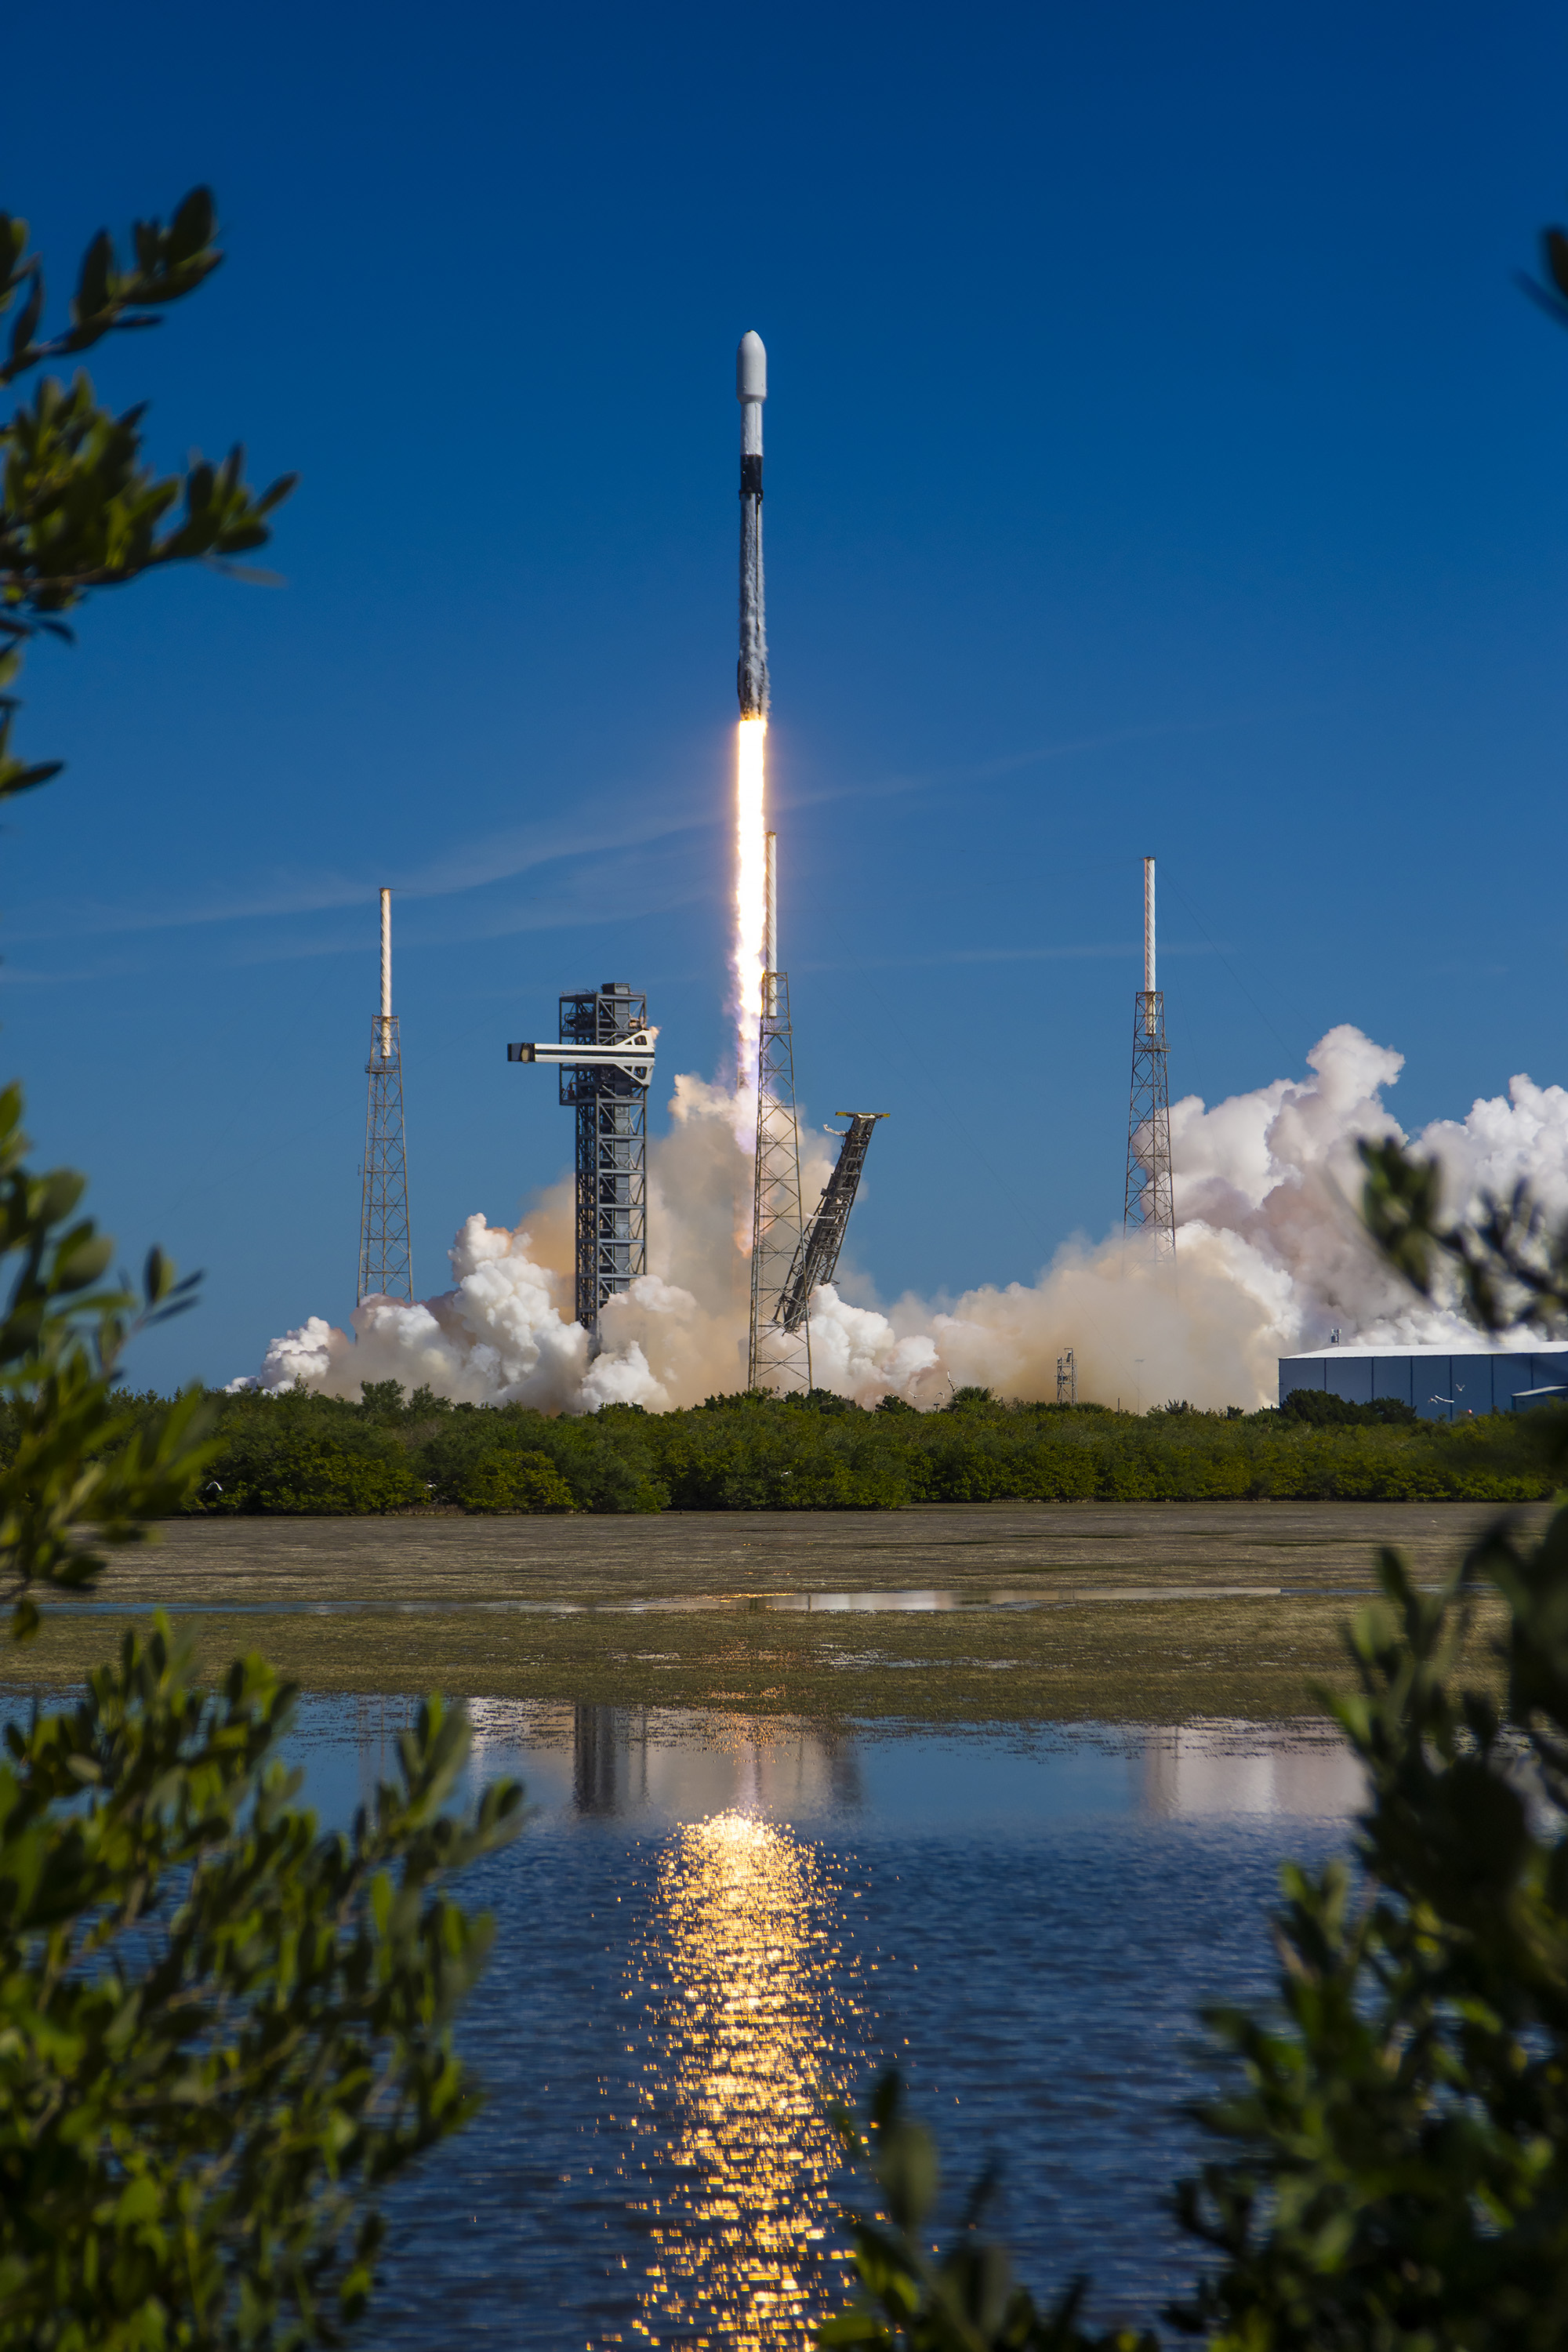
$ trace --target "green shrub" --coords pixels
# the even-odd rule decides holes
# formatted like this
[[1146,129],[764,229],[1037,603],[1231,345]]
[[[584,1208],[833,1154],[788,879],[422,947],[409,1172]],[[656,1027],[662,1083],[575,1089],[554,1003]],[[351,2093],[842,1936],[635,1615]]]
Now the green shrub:
[[576,1507],[570,1488],[548,1455],[541,1453],[507,1451],[489,1453],[474,1465],[459,1493],[464,1508],[471,1513],[571,1513]]
[[1418,1418],[1413,1407],[1400,1400],[1389,1398],[1354,1403],[1325,1391],[1297,1389],[1288,1394],[1279,1407],[1280,1415],[1313,1425],[1395,1425],[1414,1423]]
[[[1321,1422],[1275,1411],[1246,1415],[1164,1407],[1141,1416],[1100,1407],[1009,1402],[966,1391],[955,1410],[862,1409],[821,1391],[784,1399],[747,1391],[664,1414],[617,1405],[587,1416],[550,1416],[525,1406],[449,1406],[420,1391],[405,1404],[395,1383],[370,1384],[359,1402],[300,1393],[215,1397],[221,1451],[199,1507],[220,1511],[384,1510],[427,1498],[476,1510],[568,1507],[559,1501],[505,1500],[520,1456],[547,1463],[578,1511],[884,1509],[917,1503],[1048,1502],[1070,1499],[1214,1501],[1251,1497],[1522,1501],[1554,1491],[1531,1416],[1492,1415],[1451,1425],[1368,1413]],[[152,1415],[156,1400],[130,1399],[127,1409]]]
[[226,1484],[217,1472],[199,1507],[218,1513],[331,1516],[384,1514],[426,1501],[427,1486],[406,1460],[334,1446],[329,1442],[303,1435],[285,1439],[244,1474]]

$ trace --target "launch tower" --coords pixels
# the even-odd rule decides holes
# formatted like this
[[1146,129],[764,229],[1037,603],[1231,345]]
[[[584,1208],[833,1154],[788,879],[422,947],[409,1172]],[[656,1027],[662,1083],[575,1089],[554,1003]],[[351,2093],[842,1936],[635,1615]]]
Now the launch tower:
[[[562,1068],[559,1100],[576,1110],[575,1190],[576,1197],[575,1300],[577,1319],[596,1339],[600,1309],[610,1297],[626,1293],[634,1280],[647,1273],[647,1142],[648,1076],[614,1064]],[[614,1045],[647,1029],[647,998],[624,982],[606,982],[595,991],[561,997],[560,1034],[562,1042]]]
[[413,1301],[411,1255],[399,1024],[392,1011],[390,889],[380,891],[381,940],[381,1011],[374,1019],[368,1065],[368,1100],[356,1301],[380,1296]]
[[575,1186],[575,1315],[597,1348],[601,1307],[647,1272],[647,1108],[656,1034],[647,1028],[646,995],[622,982],[607,982],[595,991],[563,994],[559,1001],[559,1044],[510,1044],[509,1061],[551,1063],[559,1068],[559,1100],[576,1112]]
[[1144,987],[1136,994],[1124,1222],[1125,1232],[1152,1237],[1156,1260],[1175,1259],[1175,1226],[1170,1148],[1167,1049],[1162,992],[1157,989],[1155,954],[1155,860],[1144,858]]

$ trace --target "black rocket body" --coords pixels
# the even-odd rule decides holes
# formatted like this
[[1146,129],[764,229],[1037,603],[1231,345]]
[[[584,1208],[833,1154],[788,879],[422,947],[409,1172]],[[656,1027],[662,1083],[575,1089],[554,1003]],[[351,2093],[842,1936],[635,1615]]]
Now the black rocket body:
[[737,350],[737,397],[742,406],[740,593],[739,604],[740,645],[737,680],[742,719],[766,719],[769,701],[762,519],[763,495],[763,410],[766,396],[766,353],[761,339],[753,331],[745,333]]

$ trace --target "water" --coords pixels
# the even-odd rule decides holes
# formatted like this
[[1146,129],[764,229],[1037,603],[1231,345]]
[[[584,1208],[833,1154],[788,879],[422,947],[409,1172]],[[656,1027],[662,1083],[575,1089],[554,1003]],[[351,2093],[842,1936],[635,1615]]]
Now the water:
[[[477,1873],[470,1893],[498,1913],[497,1952],[459,2036],[491,2095],[481,2120],[398,2190],[374,2332],[378,2346],[593,2347],[620,2343],[795,2347],[843,2295],[834,2145],[821,2109],[897,2062],[939,2139],[956,2191],[993,2156],[1003,2167],[996,2221],[1037,2293],[1089,2271],[1096,2317],[1148,2316],[1191,2276],[1191,2260],[1164,2208],[1169,2184],[1199,2150],[1181,2106],[1203,2083],[1193,2012],[1204,1997],[1263,1997],[1272,1979],[1265,1916],[1283,1857],[1315,1859],[1341,1845],[1360,1790],[1353,1766],[1325,1729],[1216,1724],[1165,1732],[1099,1727],[891,1736],[730,1718],[493,1702],[478,1704],[476,1772],[521,1774],[535,1811],[520,1843]],[[406,1701],[309,1701],[298,1735],[316,1801],[342,1816],[374,1784]]]
[[[934,1613],[999,1611],[1020,1612],[1100,1602],[1169,1601],[1221,1598],[1279,1598],[1287,1590],[1277,1585],[1204,1585],[1117,1586],[1100,1589],[1074,1585],[1041,1590],[976,1592],[926,1588],[881,1591],[815,1591],[734,1595],[659,1595],[590,1601],[509,1597],[495,1599],[423,1597],[416,1601],[376,1598],[376,1612],[416,1615],[451,1613],[513,1613],[568,1617],[588,1614],[726,1613]],[[279,1601],[272,1598],[247,1602],[163,1601],[160,1605],[170,1615],[238,1616],[325,1616],[363,1612],[364,1599]],[[50,1601],[50,1612],[61,1616],[123,1613],[123,1604],[95,1600]]]

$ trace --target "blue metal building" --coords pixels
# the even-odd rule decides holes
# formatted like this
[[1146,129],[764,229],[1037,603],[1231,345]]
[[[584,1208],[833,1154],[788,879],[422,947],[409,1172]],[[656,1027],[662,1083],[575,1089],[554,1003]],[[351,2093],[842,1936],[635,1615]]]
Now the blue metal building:
[[1296,1389],[1321,1390],[1358,1404],[1393,1397],[1413,1407],[1419,1417],[1449,1421],[1475,1414],[1525,1409],[1536,1403],[1568,1399],[1568,1343],[1539,1343],[1530,1351],[1478,1349],[1466,1354],[1424,1346],[1397,1350],[1352,1345],[1279,1359],[1279,1397],[1281,1403]]

